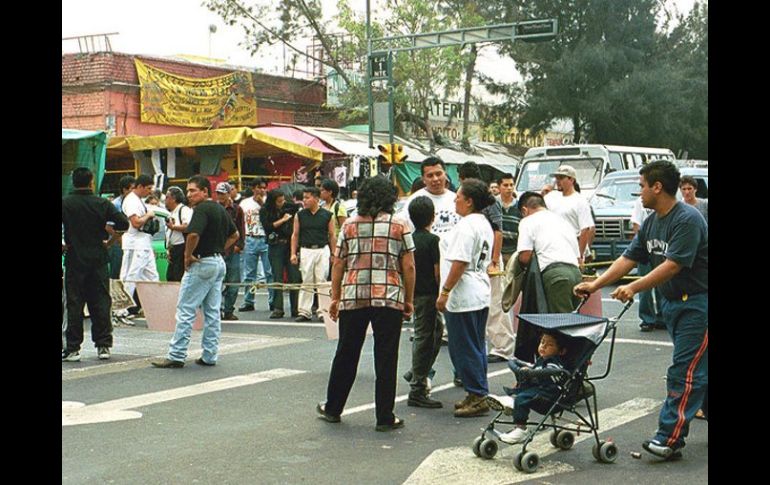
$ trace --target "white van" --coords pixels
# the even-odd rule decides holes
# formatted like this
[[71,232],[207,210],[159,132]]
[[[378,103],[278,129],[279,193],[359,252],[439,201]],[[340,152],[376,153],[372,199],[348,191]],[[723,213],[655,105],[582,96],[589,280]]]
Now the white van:
[[517,177],[516,188],[517,195],[527,191],[540,191],[544,185],[553,183],[551,175],[562,163],[574,167],[577,173],[577,180],[582,194],[587,198],[591,196],[606,174],[613,171],[638,168],[652,160],[664,159],[675,161],[674,153],[668,149],[609,145],[587,144],[585,145],[569,145],[553,147],[540,147],[530,148],[525,154]]

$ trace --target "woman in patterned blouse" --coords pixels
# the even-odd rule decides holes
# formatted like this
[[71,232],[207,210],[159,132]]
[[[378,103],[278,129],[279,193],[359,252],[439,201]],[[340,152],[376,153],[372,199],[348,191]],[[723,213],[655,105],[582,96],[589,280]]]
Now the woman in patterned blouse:
[[372,324],[374,336],[376,426],[376,431],[386,431],[402,427],[404,421],[394,415],[397,363],[402,321],[413,313],[413,299],[415,276],[412,235],[406,222],[393,218],[394,205],[397,199],[395,187],[386,177],[378,176],[367,179],[358,191],[358,214],[345,222],[339,233],[332,272],[332,298],[329,314],[334,319],[339,318],[339,341],[330,374],[326,402],[316,406],[320,417],[328,422],[338,422],[355,379],[361,350],[368,325]]

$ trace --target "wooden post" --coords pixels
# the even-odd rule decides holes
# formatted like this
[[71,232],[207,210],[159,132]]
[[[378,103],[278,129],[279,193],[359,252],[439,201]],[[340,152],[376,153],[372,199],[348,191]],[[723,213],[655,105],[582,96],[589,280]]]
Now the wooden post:
[[241,155],[241,145],[236,143],[236,165],[237,177],[238,189],[239,191],[243,190],[242,185],[242,178]]

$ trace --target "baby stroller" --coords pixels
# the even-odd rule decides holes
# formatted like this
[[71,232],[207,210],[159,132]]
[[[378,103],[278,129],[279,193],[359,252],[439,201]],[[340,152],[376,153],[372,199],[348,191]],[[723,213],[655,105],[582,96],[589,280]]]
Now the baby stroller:
[[[618,453],[616,445],[610,441],[600,440],[598,433],[599,426],[597,400],[593,381],[606,378],[610,372],[616,332],[616,324],[634,302],[630,300],[615,318],[596,317],[577,313],[586,300],[583,300],[574,313],[558,314],[520,314],[514,355],[518,358],[533,363],[538,341],[544,331],[557,332],[565,336],[567,350],[564,368],[558,378],[558,396],[554,399],[538,397],[531,404],[531,409],[544,416],[538,422],[526,422],[529,430],[521,450],[513,456],[513,465],[517,470],[531,473],[537,470],[540,460],[536,452],[528,452],[527,448],[539,430],[552,429],[550,440],[552,445],[563,450],[569,450],[575,442],[575,433],[590,431],[594,436],[593,457],[603,463],[614,463]],[[494,397],[488,396],[487,401],[490,408],[497,412],[496,416],[473,442],[472,448],[475,455],[485,459],[492,459],[498,451],[498,441],[503,433],[495,428],[496,424],[513,425],[513,409]],[[603,374],[589,377],[587,372],[591,357],[605,338],[611,334],[608,363]],[[575,408],[580,402],[585,402],[586,410],[582,411]],[[569,415],[574,415],[575,419],[564,418],[565,411]]]

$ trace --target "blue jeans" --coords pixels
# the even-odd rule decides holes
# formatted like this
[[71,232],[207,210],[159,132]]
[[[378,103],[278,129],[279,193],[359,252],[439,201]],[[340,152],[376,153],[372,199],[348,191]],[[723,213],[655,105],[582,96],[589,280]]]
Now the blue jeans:
[[[233,253],[228,256],[224,256],[224,260],[226,268],[226,273],[224,283],[240,283],[240,261],[241,257],[240,254]],[[238,286],[229,286],[223,285],[223,295],[222,308],[226,316],[234,312],[236,299],[238,294]]]
[[[640,320],[645,324],[650,324],[663,323],[663,318],[661,310],[661,305],[662,295],[658,287],[656,287],[650,290],[639,293],[639,310],[638,312]],[[638,268],[639,277],[648,274],[651,270],[651,265],[639,263]],[[653,290],[655,294],[655,301],[653,301]],[[657,311],[655,303],[657,301]]]
[[448,345],[451,360],[457,374],[462,381],[466,392],[485,397],[488,393],[486,338],[486,323],[488,315],[488,307],[480,310],[454,313],[449,311],[443,312],[448,334]]
[[659,416],[659,428],[654,439],[670,447],[678,448],[684,445],[684,438],[688,435],[690,422],[702,404],[708,386],[708,293],[689,296],[686,301],[661,299],[663,317],[674,344],[673,361],[667,372],[667,395]]
[[196,309],[202,307],[204,318],[204,325],[202,337],[202,359],[208,363],[215,363],[218,356],[218,347],[221,328],[220,308],[222,297],[222,284],[225,277],[226,269],[224,261],[220,255],[202,258],[189,267],[182,278],[176,313],[176,329],[169,346],[168,359],[176,361],[184,361],[187,355]]
[[[242,255],[241,269],[242,273],[242,282],[273,282],[273,277],[268,255],[268,247],[265,237],[255,237],[247,236],[245,239],[245,246]],[[245,292],[244,303],[254,305],[255,295],[251,292],[249,287],[245,287]],[[270,308],[273,309],[274,291],[269,289],[268,294],[268,300]]]

